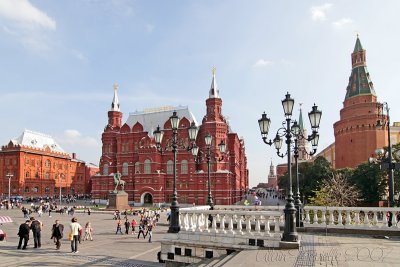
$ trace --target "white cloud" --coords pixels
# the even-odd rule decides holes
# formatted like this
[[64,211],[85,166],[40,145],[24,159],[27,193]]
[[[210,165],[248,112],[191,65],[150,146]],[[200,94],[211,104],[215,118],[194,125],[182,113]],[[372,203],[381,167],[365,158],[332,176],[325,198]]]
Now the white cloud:
[[275,64],[271,61],[263,59],[260,59],[252,66],[257,67],[264,67],[269,66]]
[[152,33],[155,27],[154,25],[150,24],[146,24],[145,28],[148,33]]
[[337,28],[335,29],[340,29],[346,26],[347,25],[352,24],[353,22],[353,20],[349,18],[343,18],[341,19],[336,21],[332,23],[333,27]]
[[322,21],[326,20],[326,13],[332,6],[332,4],[330,3],[326,3],[320,6],[314,6],[310,8],[311,14],[311,16],[312,20],[317,21]]
[[49,32],[54,32],[56,29],[56,23],[54,19],[50,17],[44,12],[35,7],[27,0],[0,0],[0,21],[4,24],[2,28],[3,32],[13,37],[21,43],[25,47],[32,50],[41,51],[49,50],[51,41],[48,35]]
[[0,0],[0,16],[8,20],[12,21],[16,23],[21,27],[30,29],[33,27],[37,27],[49,30],[56,30],[56,24],[55,20],[50,17],[45,13],[32,5],[28,0]]
[[82,147],[98,147],[99,145],[98,141],[94,138],[89,136],[83,136],[78,130],[72,129],[68,129],[64,131],[63,135],[55,139],[63,146],[67,146],[69,147],[73,146]]

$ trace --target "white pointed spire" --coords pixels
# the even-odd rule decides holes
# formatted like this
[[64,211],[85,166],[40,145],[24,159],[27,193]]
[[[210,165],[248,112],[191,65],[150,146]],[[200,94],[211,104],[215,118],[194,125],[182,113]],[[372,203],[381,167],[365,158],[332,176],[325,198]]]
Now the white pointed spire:
[[209,93],[209,98],[220,98],[219,96],[219,92],[218,87],[216,81],[215,72],[216,74],[216,68],[214,67],[213,66],[212,73],[213,76],[211,86]]
[[113,101],[111,107],[111,111],[118,111],[119,113],[120,109],[120,106],[118,97],[117,93],[118,87],[119,87],[117,83],[116,82],[113,86],[114,90],[114,94]]

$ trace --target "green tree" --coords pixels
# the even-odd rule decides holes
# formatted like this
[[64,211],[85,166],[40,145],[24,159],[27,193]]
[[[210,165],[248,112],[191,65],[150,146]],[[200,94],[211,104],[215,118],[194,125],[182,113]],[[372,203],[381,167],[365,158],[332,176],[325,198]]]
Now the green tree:
[[365,203],[375,203],[381,200],[381,196],[385,194],[385,189],[387,185],[387,180],[386,176],[383,171],[380,170],[379,164],[369,163],[363,163],[356,168],[353,173],[349,178],[350,183],[356,186],[359,191],[360,189],[361,197]]
[[359,201],[360,193],[355,186],[350,184],[347,177],[345,175],[336,173],[330,176],[329,178],[322,181],[319,189],[315,191],[315,196],[310,198],[311,205],[322,206],[336,206],[340,207],[351,206],[355,206]]

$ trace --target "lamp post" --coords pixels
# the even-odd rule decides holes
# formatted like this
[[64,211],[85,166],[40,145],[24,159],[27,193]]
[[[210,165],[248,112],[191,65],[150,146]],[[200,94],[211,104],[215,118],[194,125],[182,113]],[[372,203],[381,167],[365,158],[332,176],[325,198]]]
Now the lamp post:
[[61,179],[62,179],[60,174],[58,174],[59,178],[60,187],[59,194],[59,201],[61,207],[62,199],[62,186]]
[[[284,100],[281,100],[286,120],[282,123],[282,127],[278,129],[275,138],[272,140],[267,141],[267,137],[269,130],[271,121],[264,112],[258,121],[263,141],[265,144],[270,145],[274,144],[275,148],[277,151],[277,155],[283,158],[286,155],[279,152],[282,147],[282,137],[286,139],[286,144],[287,166],[289,178],[289,188],[286,201],[287,201],[284,211],[285,215],[285,224],[282,241],[291,242],[298,242],[298,235],[296,230],[295,219],[296,207],[295,209],[292,188],[292,179],[291,156],[291,146],[294,140],[292,140],[294,136],[291,127],[294,123],[291,118],[294,104],[294,99],[290,97],[290,93],[287,93]],[[314,105],[312,110],[309,114],[312,129],[318,129],[322,113],[321,111],[317,110],[317,106]]]
[[8,179],[8,183],[9,181],[8,186],[8,205],[12,204],[11,203],[11,179],[14,175],[10,173],[9,172],[6,176]]
[[[296,208],[297,212],[296,221],[296,227],[302,226],[301,217],[302,219],[301,212],[301,207],[302,205],[300,197],[299,180],[298,158],[299,156],[299,147],[298,142],[301,140],[305,140],[311,142],[313,151],[309,152],[305,150],[302,152],[312,156],[316,153],[319,140],[318,127],[314,128],[311,135],[305,136],[303,131],[302,133],[300,127],[295,120],[292,126],[291,130],[294,136],[294,145],[293,152],[294,150],[295,168],[296,188],[296,192],[294,196],[294,204]],[[309,113],[310,123],[312,118],[316,112],[318,112],[317,108],[314,104],[313,110]]]
[[[385,102],[379,105],[379,109],[383,111],[381,112],[382,116],[382,120],[378,120],[377,123],[377,127],[383,127],[387,126],[388,144],[388,155],[387,162],[382,161],[381,165],[381,169],[386,170],[388,170],[389,174],[389,179],[388,183],[389,187],[389,203],[390,207],[394,207],[394,170],[400,168],[400,166],[396,166],[396,165],[393,161],[392,154],[392,150],[390,134],[390,116],[389,111],[390,109],[387,102]],[[385,122],[383,113],[384,109],[386,112],[387,118],[386,122]]]
[[[162,148],[161,145],[164,133],[165,132],[161,131],[159,125],[153,133],[158,152],[162,153],[168,149],[168,148],[172,148],[173,156],[173,189],[172,200],[170,208],[171,210],[170,219],[170,223],[168,233],[177,233],[180,231],[179,220],[179,208],[177,198],[176,181],[177,177],[176,170],[176,161],[178,145],[177,140],[178,130],[180,119],[177,114],[175,110],[170,118],[171,125],[173,138],[172,141],[172,145]],[[191,125],[188,129],[189,137],[192,144],[195,142],[198,132],[198,128],[193,121]],[[190,150],[193,148],[193,144],[187,147],[183,146],[179,146],[179,148]]]
[[[209,133],[203,138],[205,139],[206,149],[206,156],[207,168],[208,186],[208,190],[207,205],[211,206],[210,207],[210,211],[214,209],[214,204],[212,195],[211,190],[211,179],[210,174],[211,166],[211,151],[212,137]],[[226,145],[223,139],[221,142],[218,146],[219,147],[219,151],[222,153],[222,157],[217,159],[218,161],[222,161],[224,157],[225,156],[223,156],[226,151]],[[192,151],[192,155],[196,158],[198,156],[199,148],[194,144]],[[200,159],[196,162],[200,164]]]

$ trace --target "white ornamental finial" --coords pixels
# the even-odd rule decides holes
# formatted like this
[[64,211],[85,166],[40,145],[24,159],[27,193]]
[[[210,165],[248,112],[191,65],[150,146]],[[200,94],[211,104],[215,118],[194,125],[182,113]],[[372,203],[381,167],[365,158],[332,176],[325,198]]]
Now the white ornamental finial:
[[114,83],[113,87],[114,89],[114,94],[113,101],[111,107],[111,111],[120,111],[119,105],[120,106],[118,97],[117,92],[117,91],[119,87],[117,83]]
[[213,74],[211,86],[209,93],[209,98],[219,98],[219,91],[217,86],[215,74],[216,74],[216,69],[214,66],[212,69],[212,76]]

